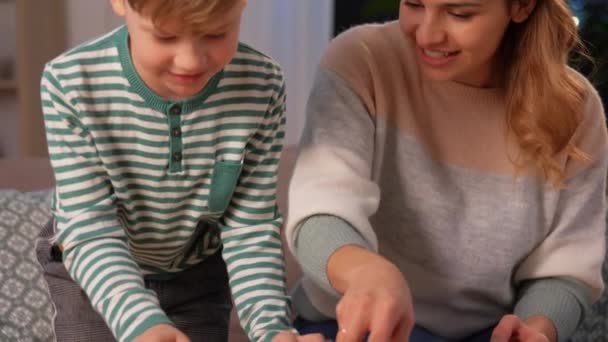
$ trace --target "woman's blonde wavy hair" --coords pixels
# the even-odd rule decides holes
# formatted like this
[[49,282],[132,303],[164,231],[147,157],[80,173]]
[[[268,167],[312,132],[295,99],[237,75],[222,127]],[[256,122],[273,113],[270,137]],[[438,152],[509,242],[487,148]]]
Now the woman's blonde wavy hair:
[[162,26],[167,20],[178,19],[181,24],[186,28],[193,31],[204,31],[212,20],[216,22],[224,16],[226,12],[232,9],[240,0],[128,0],[130,7],[142,15],[150,18],[155,25]]
[[[583,79],[567,66],[571,52],[575,49],[582,53],[582,46],[572,14],[563,0],[537,0],[536,6],[527,20],[522,23],[512,23],[507,31],[502,45],[506,72],[505,83],[507,98],[507,120],[510,134],[514,136],[523,154],[513,160],[518,167],[523,167],[531,162],[542,172],[546,180],[556,186],[561,186],[566,178],[564,164],[559,156],[569,159],[586,160],[587,156],[572,143],[572,138],[582,119],[584,103],[586,99],[586,89]],[[506,0],[509,5],[519,0]]]

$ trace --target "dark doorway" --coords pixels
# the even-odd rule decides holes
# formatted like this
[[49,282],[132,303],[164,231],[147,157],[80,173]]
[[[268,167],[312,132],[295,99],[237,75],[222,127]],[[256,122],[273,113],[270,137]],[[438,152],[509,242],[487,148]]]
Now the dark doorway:
[[334,36],[351,27],[364,23],[377,22],[382,22],[398,18],[398,13],[400,0],[335,0],[334,31]]

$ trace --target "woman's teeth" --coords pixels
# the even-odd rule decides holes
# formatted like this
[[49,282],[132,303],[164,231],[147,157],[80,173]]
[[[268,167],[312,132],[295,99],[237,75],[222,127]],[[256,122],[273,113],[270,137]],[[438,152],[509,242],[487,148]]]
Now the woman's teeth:
[[437,59],[441,58],[445,58],[451,55],[451,53],[447,52],[443,52],[435,51],[424,49],[424,54],[432,58],[436,58]]

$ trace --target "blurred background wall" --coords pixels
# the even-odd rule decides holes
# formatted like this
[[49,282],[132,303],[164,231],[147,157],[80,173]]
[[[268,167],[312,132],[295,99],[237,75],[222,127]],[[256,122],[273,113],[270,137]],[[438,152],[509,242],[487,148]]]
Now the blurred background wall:
[[[70,48],[121,25],[121,19],[114,16],[107,0],[0,0],[0,158],[12,157],[45,156],[46,152],[38,93],[40,72],[44,63],[65,49]],[[287,144],[296,144],[304,125],[306,101],[320,56],[331,38],[345,29],[361,23],[383,21],[397,18],[400,0],[250,0],[244,15],[241,39],[273,57],[282,65],[286,76],[288,91],[288,105]],[[608,0],[567,0],[579,24],[580,33],[595,63],[584,61],[573,65],[591,79],[600,92],[606,107],[608,107]]]

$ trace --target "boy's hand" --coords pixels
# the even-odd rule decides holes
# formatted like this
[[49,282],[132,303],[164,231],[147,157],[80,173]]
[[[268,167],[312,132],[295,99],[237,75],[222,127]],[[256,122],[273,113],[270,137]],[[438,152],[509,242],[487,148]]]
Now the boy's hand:
[[543,316],[535,316],[523,321],[518,317],[514,315],[505,315],[500,321],[492,333],[491,342],[556,342],[556,332],[553,323],[547,318]]
[[146,330],[140,335],[135,338],[132,342],[190,342],[190,339],[184,334],[171,325],[165,324],[159,324],[153,326]]
[[286,331],[280,333],[273,338],[271,342],[326,342],[325,338],[320,334],[311,334],[300,336],[298,336],[290,332]]

